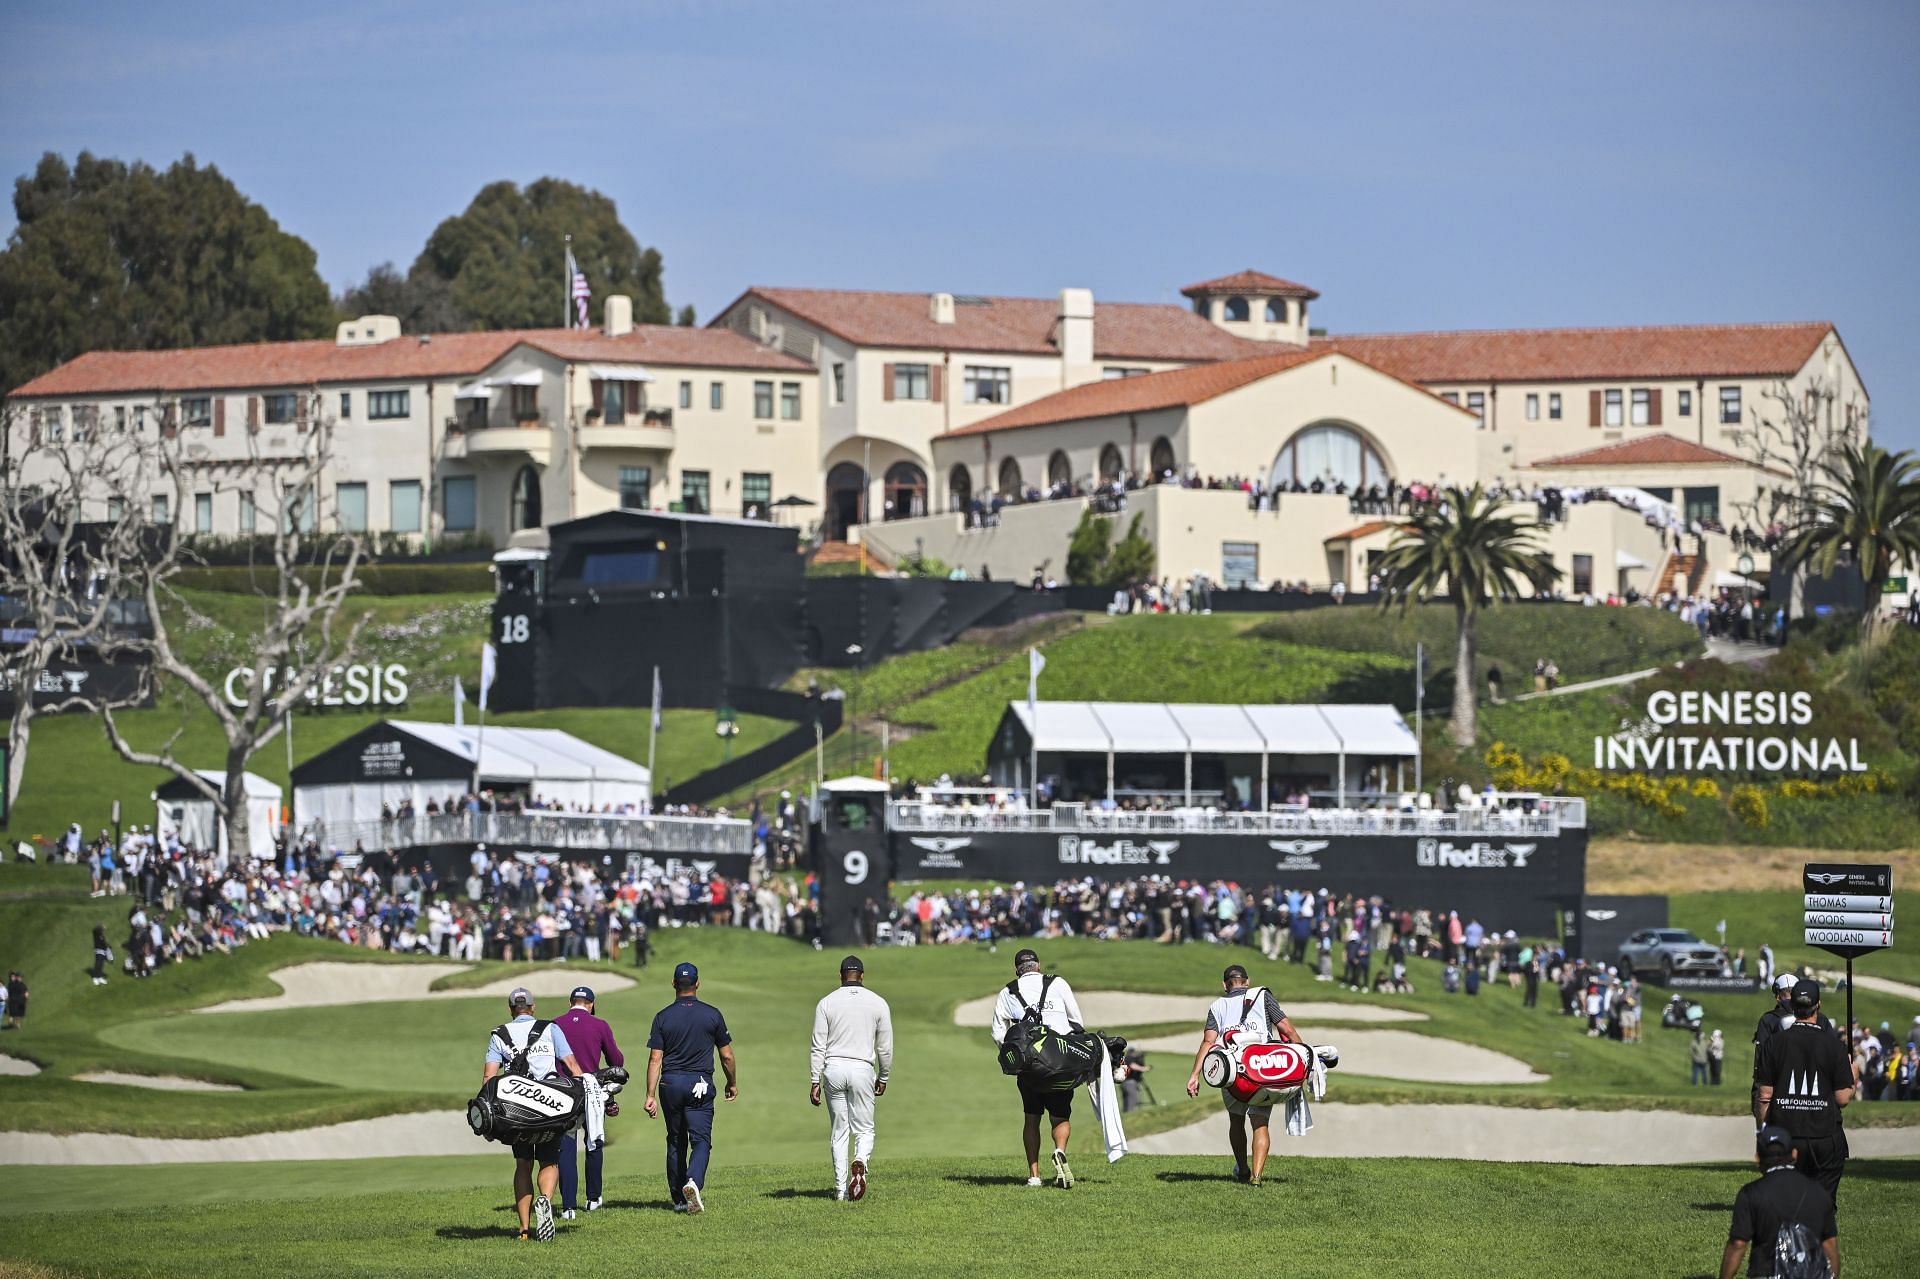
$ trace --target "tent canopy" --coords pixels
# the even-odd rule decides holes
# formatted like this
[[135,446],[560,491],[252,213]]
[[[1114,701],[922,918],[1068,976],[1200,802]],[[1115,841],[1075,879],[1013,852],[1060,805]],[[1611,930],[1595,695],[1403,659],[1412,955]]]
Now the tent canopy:
[[1650,567],[1646,561],[1625,550],[1616,548],[1614,557],[1616,569],[1644,569]]
[[1037,725],[1025,701],[1012,701],[1007,711],[1031,737],[1037,750],[1048,753],[1183,754],[1256,754],[1287,756],[1348,755],[1370,757],[1412,758],[1418,754],[1418,743],[1398,711],[1389,705],[1276,705],[1037,702]]
[[472,726],[396,720],[387,722],[400,731],[469,762],[478,760],[481,783],[534,784],[563,781],[625,781],[644,785],[650,780],[647,768],[559,730],[493,726],[483,736]]
[[594,364],[589,366],[589,375],[591,379],[606,381],[631,382],[650,382],[656,379],[645,368],[637,365],[622,366],[618,365]]
[[[244,794],[251,799],[271,800],[278,805],[282,795],[282,787],[258,775],[248,771],[243,774]],[[204,794],[184,779],[173,777],[156,788],[155,798],[173,800],[204,800]],[[195,773],[218,789],[224,788],[226,774],[223,770],[195,769]]]

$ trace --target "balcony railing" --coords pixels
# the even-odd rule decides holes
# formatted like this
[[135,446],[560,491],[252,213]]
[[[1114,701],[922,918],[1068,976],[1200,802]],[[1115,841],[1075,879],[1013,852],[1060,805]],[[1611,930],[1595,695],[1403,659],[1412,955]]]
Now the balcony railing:
[[1530,810],[1518,807],[1472,808],[1449,812],[1379,808],[1297,808],[1259,812],[1241,812],[1199,807],[1152,810],[1105,810],[1080,804],[1058,804],[1042,809],[941,804],[912,800],[891,802],[888,815],[891,830],[919,832],[983,831],[1089,833],[1284,835],[1551,835],[1585,825],[1584,800],[1554,800]]
[[593,852],[679,854],[751,854],[753,833],[748,822],[737,819],[532,812],[517,814],[498,813],[421,815],[404,818],[328,824],[316,820],[303,826],[328,850],[397,849],[427,845],[485,842],[508,851],[520,846]]

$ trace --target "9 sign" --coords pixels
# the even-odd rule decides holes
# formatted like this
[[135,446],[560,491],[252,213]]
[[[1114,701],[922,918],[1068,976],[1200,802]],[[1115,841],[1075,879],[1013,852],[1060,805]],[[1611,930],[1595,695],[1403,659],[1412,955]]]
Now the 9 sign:
[[870,872],[870,860],[867,854],[857,849],[846,853],[843,858],[843,867],[845,874],[844,882],[850,885],[859,885],[866,881]]

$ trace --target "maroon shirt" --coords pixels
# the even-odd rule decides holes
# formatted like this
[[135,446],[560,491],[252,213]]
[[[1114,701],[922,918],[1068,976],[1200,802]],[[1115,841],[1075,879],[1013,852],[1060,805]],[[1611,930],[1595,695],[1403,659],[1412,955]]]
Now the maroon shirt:
[[564,1033],[583,1072],[592,1073],[600,1068],[602,1056],[608,1066],[624,1066],[624,1056],[618,1048],[609,1024],[580,1007],[574,1007],[553,1021]]

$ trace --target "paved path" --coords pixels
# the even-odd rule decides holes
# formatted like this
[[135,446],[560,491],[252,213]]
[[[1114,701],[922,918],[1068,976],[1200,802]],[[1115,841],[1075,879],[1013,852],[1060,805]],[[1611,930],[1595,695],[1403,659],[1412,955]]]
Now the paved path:
[[214,1139],[159,1139],[100,1133],[65,1134],[0,1132],[0,1165],[122,1165],[198,1162],[248,1162],[288,1160],[364,1159],[373,1156],[470,1155],[502,1150],[477,1138],[467,1126],[464,1112],[436,1111],[350,1122],[317,1128]]
[[429,989],[439,978],[469,970],[470,965],[441,963],[405,964],[322,961],[295,965],[276,970],[271,976],[283,989],[279,995],[227,1001],[195,1011],[209,1013],[320,1007],[375,1002],[408,1002],[422,999],[504,997],[516,986],[526,986],[537,997],[561,1000],[583,980],[601,994],[634,986],[632,979],[602,971],[583,972],[556,966],[501,979],[476,987],[442,991]]
[[1660,668],[1655,667],[1620,675],[1567,684],[1542,692],[1527,692],[1503,700],[1515,702],[1520,702],[1600,688],[1622,685],[1636,682],[1657,673]]
[[[1401,1105],[1345,1104],[1328,1101],[1311,1107],[1315,1126],[1304,1138],[1274,1136],[1275,1157],[1441,1157],[1491,1161],[1591,1164],[1668,1164],[1752,1161],[1753,1121],[1736,1116],[1701,1116],[1669,1112],[1541,1110],[1475,1105]],[[1129,1140],[1132,1152],[1150,1155],[1206,1155],[1229,1159],[1225,1121],[1217,1116],[1176,1130]],[[1920,1127],[1849,1131],[1851,1154],[1857,1158],[1908,1158],[1920,1156]]]
[[[1472,1044],[1394,1029],[1330,1029],[1310,1039],[1340,1049],[1340,1066],[1330,1075],[1335,1084],[1342,1073],[1405,1081],[1505,1085],[1547,1082],[1549,1076],[1535,1073],[1527,1064],[1511,1056]],[[1198,1035],[1179,1035],[1141,1041],[1132,1046],[1145,1050],[1162,1052],[1182,1059],[1182,1068],[1189,1068]]]

